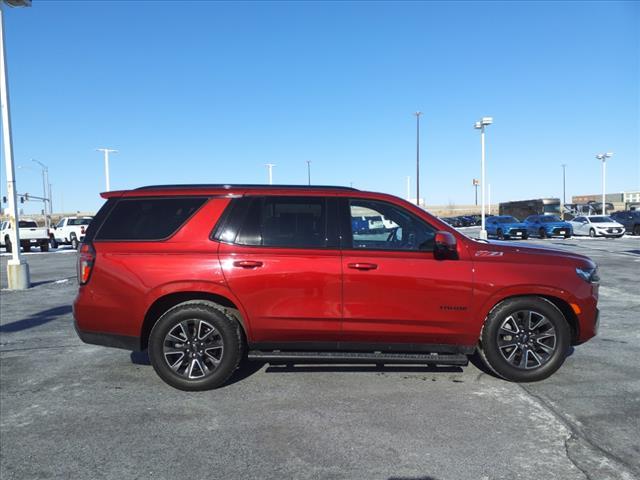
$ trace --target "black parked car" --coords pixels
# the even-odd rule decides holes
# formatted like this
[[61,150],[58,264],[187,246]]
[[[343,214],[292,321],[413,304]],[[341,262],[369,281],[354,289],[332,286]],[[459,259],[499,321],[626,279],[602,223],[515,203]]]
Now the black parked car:
[[640,211],[621,211],[619,212],[615,212],[610,215],[611,218],[621,224],[625,227],[626,232],[631,233],[634,235],[640,235]]

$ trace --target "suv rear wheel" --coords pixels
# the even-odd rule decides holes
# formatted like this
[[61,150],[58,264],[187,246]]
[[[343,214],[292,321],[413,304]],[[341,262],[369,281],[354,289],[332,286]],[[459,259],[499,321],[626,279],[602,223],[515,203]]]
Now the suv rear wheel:
[[76,233],[71,233],[70,238],[70,242],[73,249],[77,250],[79,246],[79,242],[75,234]]
[[203,301],[190,301],[178,305],[167,311],[154,326],[149,337],[149,358],[156,372],[167,384],[179,389],[192,391],[213,389],[224,384],[239,365],[243,352],[243,338],[237,321],[229,316],[209,302]]
[[479,352],[484,362],[491,370],[504,379],[517,382],[529,382],[543,380],[558,370],[565,360],[570,341],[570,329],[563,315],[557,307],[547,300],[539,297],[519,297],[507,300],[497,306],[488,316],[482,331]]

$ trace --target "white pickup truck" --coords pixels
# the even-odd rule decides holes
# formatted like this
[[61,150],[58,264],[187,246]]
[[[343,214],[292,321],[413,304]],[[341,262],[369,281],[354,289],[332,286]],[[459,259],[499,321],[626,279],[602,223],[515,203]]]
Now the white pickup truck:
[[93,219],[93,217],[88,216],[84,217],[63,217],[55,226],[50,229],[49,236],[52,247],[56,249],[59,244],[67,244],[72,246],[72,248],[77,249],[79,245],[83,240],[85,235],[86,230]]
[[[20,241],[23,251],[27,252],[30,251],[32,246],[38,246],[41,251],[45,252],[49,250],[49,237],[47,227],[39,227],[35,221],[29,220],[19,220],[19,231]],[[10,235],[11,225],[10,221],[4,221],[0,223],[0,246],[5,247],[7,252],[11,252],[13,247],[11,243]]]

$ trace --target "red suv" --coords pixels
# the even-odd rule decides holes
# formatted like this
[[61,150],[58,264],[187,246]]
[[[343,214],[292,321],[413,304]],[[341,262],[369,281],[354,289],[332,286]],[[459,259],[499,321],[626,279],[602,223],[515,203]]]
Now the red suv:
[[467,365],[467,356],[477,350],[487,366],[501,377],[514,381],[534,381],[546,378],[562,365],[569,347],[593,338],[598,328],[598,277],[595,263],[587,257],[548,249],[492,243],[471,239],[416,206],[394,196],[339,187],[298,187],[235,185],[152,186],[102,194],[107,200],[89,227],[78,256],[79,291],[73,307],[77,334],[87,343],[147,351],[155,371],[167,383],[183,390],[204,390],[222,385],[245,358],[276,363],[339,363]]

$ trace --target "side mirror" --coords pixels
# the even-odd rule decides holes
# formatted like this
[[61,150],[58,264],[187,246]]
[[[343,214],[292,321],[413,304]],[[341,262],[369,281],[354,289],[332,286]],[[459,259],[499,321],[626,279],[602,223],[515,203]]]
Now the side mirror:
[[437,260],[458,260],[457,243],[455,236],[449,232],[439,231],[435,233],[434,250],[434,258]]

